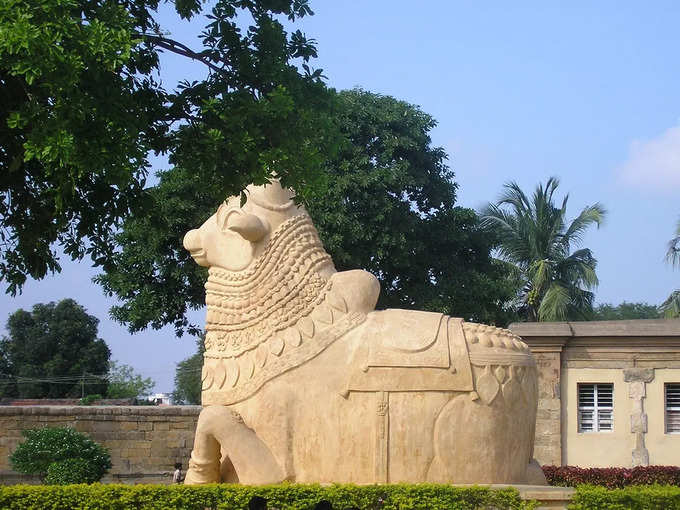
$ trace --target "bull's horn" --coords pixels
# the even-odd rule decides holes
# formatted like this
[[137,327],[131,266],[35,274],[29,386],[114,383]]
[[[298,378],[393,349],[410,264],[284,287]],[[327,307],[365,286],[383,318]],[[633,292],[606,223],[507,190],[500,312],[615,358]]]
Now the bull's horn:
[[244,238],[252,242],[258,242],[267,232],[267,228],[263,222],[256,216],[252,214],[234,214],[229,221],[229,229],[238,233]]

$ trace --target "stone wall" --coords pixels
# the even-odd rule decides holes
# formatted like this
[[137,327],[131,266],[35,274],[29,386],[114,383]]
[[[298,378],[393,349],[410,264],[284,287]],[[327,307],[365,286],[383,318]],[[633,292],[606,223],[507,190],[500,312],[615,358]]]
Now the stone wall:
[[93,439],[109,449],[113,467],[102,481],[121,483],[170,483],[175,462],[181,462],[186,470],[192,447],[200,406],[0,406],[0,484],[21,483],[31,483],[37,481],[12,471],[8,458],[22,438],[21,430],[51,426],[69,426],[86,433]]

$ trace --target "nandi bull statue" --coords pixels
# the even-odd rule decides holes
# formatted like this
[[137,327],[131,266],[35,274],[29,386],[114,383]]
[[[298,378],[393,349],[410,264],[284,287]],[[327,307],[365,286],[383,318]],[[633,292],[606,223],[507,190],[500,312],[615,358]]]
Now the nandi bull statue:
[[247,187],[247,200],[241,208],[239,197],[228,198],[199,229],[188,231],[183,244],[198,264],[209,268],[206,295],[207,312],[201,412],[185,483],[234,482],[257,484],[284,481],[378,483],[392,482],[535,483],[545,480],[532,456],[537,400],[537,374],[534,360],[525,343],[505,329],[470,323],[438,313],[392,309],[373,311],[381,288],[375,277],[362,270],[337,272],[304,208],[293,203],[292,193],[275,181],[268,185]]

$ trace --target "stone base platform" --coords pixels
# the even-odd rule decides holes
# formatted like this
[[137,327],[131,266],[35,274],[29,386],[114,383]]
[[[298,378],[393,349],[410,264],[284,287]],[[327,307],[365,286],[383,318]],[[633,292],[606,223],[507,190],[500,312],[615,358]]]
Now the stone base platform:
[[527,500],[534,500],[540,502],[536,510],[559,509],[566,509],[571,501],[574,492],[574,488],[568,487],[558,487],[535,485],[510,485],[494,484],[488,486],[491,488],[503,488],[512,487],[518,490],[522,499]]

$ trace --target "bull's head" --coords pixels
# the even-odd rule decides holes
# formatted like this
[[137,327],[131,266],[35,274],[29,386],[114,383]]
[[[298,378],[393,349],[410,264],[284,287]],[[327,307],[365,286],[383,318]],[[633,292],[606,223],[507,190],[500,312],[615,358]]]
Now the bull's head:
[[228,198],[208,220],[200,228],[187,231],[183,242],[184,246],[199,265],[209,267],[219,267],[232,271],[240,271],[248,268],[259,256],[267,245],[271,235],[280,224],[294,216],[307,214],[303,207],[296,205],[292,199],[293,194],[291,190],[282,188],[278,181],[273,180],[271,184],[260,186],[249,185],[245,191],[247,199],[242,208],[238,196]]

